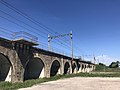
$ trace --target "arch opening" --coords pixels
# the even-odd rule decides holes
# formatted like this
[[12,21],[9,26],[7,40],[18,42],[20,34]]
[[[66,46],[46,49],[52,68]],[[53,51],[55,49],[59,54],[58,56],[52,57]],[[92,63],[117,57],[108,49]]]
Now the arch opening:
[[11,81],[11,74],[12,64],[11,64],[9,59],[5,56],[2,54],[0,54],[0,81]]
[[78,66],[78,72],[80,68],[80,66],[79,62],[77,66]]
[[64,66],[64,74],[70,74],[70,66],[68,62],[66,62]]
[[56,60],[52,63],[50,71],[50,76],[55,76],[56,74],[60,74],[60,64],[58,60]]
[[84,67],[83,63],[81,68],[82,72],[84,72]]
[[30,60],[27,65],[25,69],[24,76],[24,80],[34,79],[43,78],[44,77],[45,69],[44,71],[45,66],[42,60],[38,58],[34,58]]
[[73,63],[72,68],[72,73],[76,73],[77,67],[75,63]]
[[85,71],[86,73],[87,66],[85,63],[85,69],[84,67]]

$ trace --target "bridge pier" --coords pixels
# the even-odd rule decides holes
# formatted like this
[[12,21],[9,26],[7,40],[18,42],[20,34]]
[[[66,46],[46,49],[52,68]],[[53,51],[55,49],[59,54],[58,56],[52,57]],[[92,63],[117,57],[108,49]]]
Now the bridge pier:
[[[15,50],[8,49],[1,46],[0,47],[0,55],[2,55],[6,58],[2,58],[2,56],[0,56],[0,59],[5,63],[0,62],[2,68],[2,66],[4,66],[3,71],[1,69],[1,73],[5,73],[4,72],[6,73],[5,76],[0,76],[1,78],[4,77],[2,80],[13,82],[13,83],[18,82],[22,82],[23,80],[22,74],[23,72],[23,68],[20,62],[20,60]],[[10,64],[10,68],[8,65],[8,61]],[[2,74],[0,74],[0,75],[4,75]],[[6,66],[5,64],[6,62]]]

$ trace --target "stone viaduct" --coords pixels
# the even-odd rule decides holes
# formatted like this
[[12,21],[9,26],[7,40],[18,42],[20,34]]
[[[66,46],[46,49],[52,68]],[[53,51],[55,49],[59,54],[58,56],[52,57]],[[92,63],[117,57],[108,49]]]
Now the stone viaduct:
[[53,76],[57,74],[67,74],[85,72],[90,72],[95,69],[95,65],[93,63],[86,61],[84,61],[80,59],[74,59],[74,61],[72,61],[72,58],[67,56],[52,52],[38,48],[34,47],[35,44],[26,40],[22,39],[14,41],[2,38],[0,38],[0,81],[9,81],[13,83],[18,82],[23,82],[24,80],[41,78],[45,77],[49,77]]

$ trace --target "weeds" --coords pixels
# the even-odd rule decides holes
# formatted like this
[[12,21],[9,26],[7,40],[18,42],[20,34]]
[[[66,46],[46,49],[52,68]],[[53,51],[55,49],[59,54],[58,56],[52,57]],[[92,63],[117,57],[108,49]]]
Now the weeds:
[[21,88],[31,87],[31,86],[45,82],[52,81],[65,78],[76,77],[120,77],[120,73],[118,72],[109,73],[101,72],[103,73],[97,72],[94,72],[90,73],[81,73],[66,75],[57,75],[53,77],[49,78],[45,78],[30,80],[25,81],[22,83],[13,83],[13,84],[9,82],[0,82],[0,90],[15,90]]

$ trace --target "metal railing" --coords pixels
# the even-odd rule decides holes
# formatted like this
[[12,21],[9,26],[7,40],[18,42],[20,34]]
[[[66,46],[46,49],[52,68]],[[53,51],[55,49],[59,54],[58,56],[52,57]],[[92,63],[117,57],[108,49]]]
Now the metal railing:
[[33,35],[23,31],[18,31],[20,32],[14,32],[13,35],[13,40],[25,39],[25,40],[38,44],[38,37],[37,37]]
[[[39,43],[39,47],[38,48],[48,51],[63,55],[70,57],[72,57],[72,54],[68,53],[69,52],[65,52],[65,51],[55,47],[51,47],[49,50],[47,44],[42,43],[42,42],[38,42],[38,37],[35,36],[23,31],[15,32],[8,32],[4,30],[0,30],[0,37],[3,38],[10,40],[15,40],[24,39],[31,42],[38,44]],[[78,58],[80,57],[74,56],[74,58]]]

